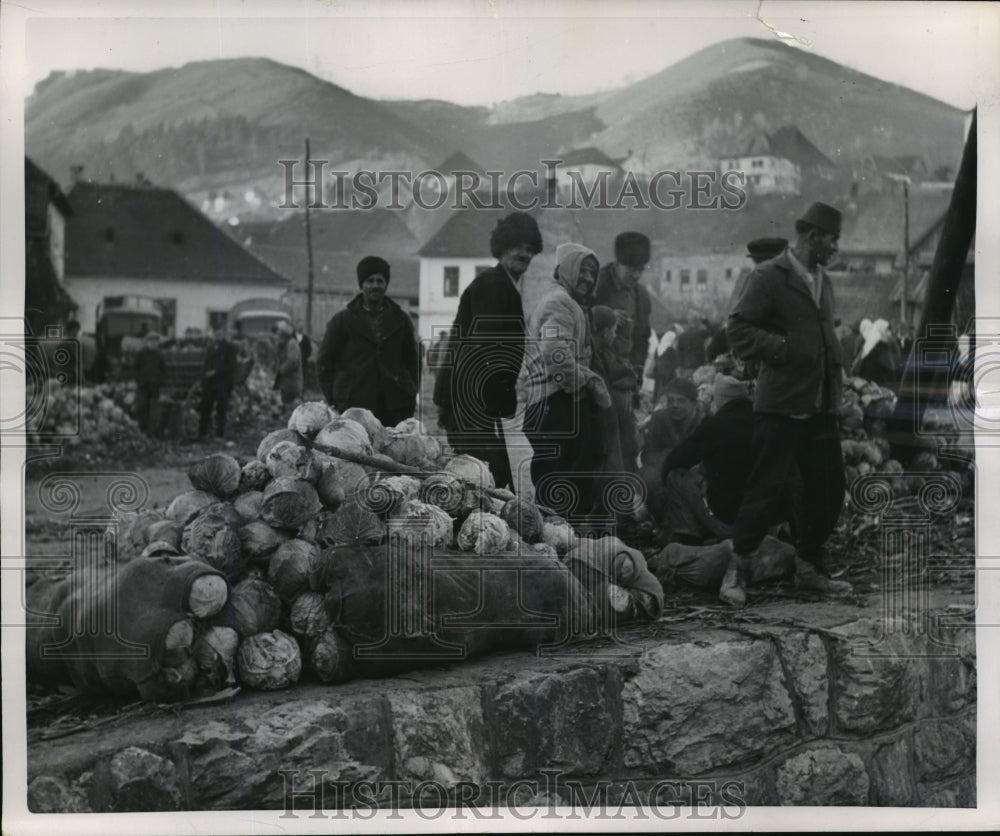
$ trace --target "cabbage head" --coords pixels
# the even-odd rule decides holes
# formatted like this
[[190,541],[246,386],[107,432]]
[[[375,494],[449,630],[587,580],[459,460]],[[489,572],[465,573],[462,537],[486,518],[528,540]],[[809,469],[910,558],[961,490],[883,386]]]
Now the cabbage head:
[[268,633],[262,633],[244,640],[239,646],[237,667],[239,678],[241,683],[258,690],[278,690],[295,684],[300,676],[302,665],[301,652],[295,639],[279,630]]
[[231,456],[222,453],[212,455],[192,466],[188,473],[189,479],[194,489],[204,491],[222,499],[226,499],[236,495],[239,487],[242,470],[236,459]]

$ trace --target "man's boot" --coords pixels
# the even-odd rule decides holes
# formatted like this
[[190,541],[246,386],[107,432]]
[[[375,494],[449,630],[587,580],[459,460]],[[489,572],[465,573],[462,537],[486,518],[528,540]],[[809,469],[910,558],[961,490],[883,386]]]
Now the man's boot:
[[741,608],[745,606],[747,581],[750,574],[750,558],[745,558],[733,553],[730,559],[719,593],[719,599],[733,607]]
[[795,560],[796,567],[795,584],[797,588],[831,596],[842,596],[849,595],[853,591],[850,583],[832,579],[824,572],[812,564],[797,556]]

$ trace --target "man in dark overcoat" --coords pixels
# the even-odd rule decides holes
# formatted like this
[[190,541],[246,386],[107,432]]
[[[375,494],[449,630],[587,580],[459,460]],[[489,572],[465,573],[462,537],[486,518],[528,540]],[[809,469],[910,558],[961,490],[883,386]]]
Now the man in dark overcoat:
[[781,509],[783,494],[797,467],[802,479],[800,519],[797,535],[797,584],[829,595],[850,592],[849,584],[829,579],[822,548],[834,528],[843,505],[845,484],[836,411],[841,403],[842,349],[834,331],[832,283],[822,268],[837,250],[842,218],[839,211],[823,203],[813,203],[797,222],[795,243],[778,256],[756,267],[729,316],[727,329],[730,346],[742,359],[760,364],[755,392],[751,471],[734,525],[733,553],[720,593],[722,601],[743,607],[752,554]]
[[418,384],[418,349],[411,317],[393,300],[386,295],[391,269],[385,260],[376,256],[366,256],[355,267],[360,293],[330,319],[317,358],[317,374],[326,402],[341,412],[353,406],[370,410],[383,425],[391,427],[414,414]]
[[537,223],[528,213],[515,212],[500,219],[490,235],[490,251],[499,263],[479,274],[462,293],[449,341],[452,364],[439,368],[434,388],[434,403],[438,407],[440,423],[447,432],[449,442],[456,452],[471,455],[487,463],[498,487],[513,487],[513,481],[502,421],[514,417],[517,410],[516,385],[523,361],[525,342],[525,322],[521,293],[521,280],[534,256],[542,251],[543,243]]

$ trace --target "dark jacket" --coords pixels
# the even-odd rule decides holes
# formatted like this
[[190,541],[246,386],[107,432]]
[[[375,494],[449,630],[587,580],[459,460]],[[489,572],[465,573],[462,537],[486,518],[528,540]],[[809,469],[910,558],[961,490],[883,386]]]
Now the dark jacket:
[[629,312],[632,317],[631,328],[619,327],[616,332],[615,351],[622,357],[627,358],[640,380],[647,355],[650,332],[650,320],[651,302],[648,289],[640,283],[636,283],[631,290],[622,290],[618,285],[614,272],[614,262],[604,266],[599,272],[593,298],[592,305],[602,305],[612,309]]
[[881,341],[863,358],[858,358],[851,373],[881,386],[894,390],[900,389],[901,375],[900,360],[897,351],[886,342]]
[[387,413],[394,416],[403,413],[412,416],[415,406],[418,382],[418,351],[411,318],[397,303],[386,297],[378,339],[363,306],[363,296],[359,293],[346,307],[330,318],[317,358],[317,372],[321,390],[327,402],[340,411],[353,407],[365,408],[377,413],[376,405],[380,391]]
[[166,364],[162,353],[159,348],[144,347],[136,353],[134,361],[134,378],[138,386],[153,389],[159,389],[166,377]]
[[677,338],[674,346],[677,352],[678,368],[695,369],[706,365],[706,344],[710,336],[708,331],[701,325],[690,325]]
[[841,346],[834,333],[833,318],[833,290],[829,278],[823,273],[820,306],[816,304],[810,289],[795,271],[786,251],[779,256],[758,266],[728,319],[727,334],[731,348],[744,360],[759,362],[754,404],[755,411],[788,415],[811,414],[840,407],[841,399]]
[[742,500],[743,492],[752,464],[752,449],[753,407],[749,398],[738,398],[727,403],[715,414],[704,418],[691,436],[673,448],[664,461],[661,475],[665,484],[669,471],[679,468],[688,469],[703,461],[707,482],[707,498],[710,509],[722,522],[733,524]]
[[[452,364],[440,367],[435,383],[434,403],[439,407],[442,426],[461,431],[485,430],[491,419],[514,416],[517,408],[516,384],[523,360],[525,341],[525,323],[521,295],[504,269],[499,264],[477,276],[461,295],[450,341]],[[461,399],[463,391],[469,394],[461,401],[461,409],[455,409],[456,394]]]

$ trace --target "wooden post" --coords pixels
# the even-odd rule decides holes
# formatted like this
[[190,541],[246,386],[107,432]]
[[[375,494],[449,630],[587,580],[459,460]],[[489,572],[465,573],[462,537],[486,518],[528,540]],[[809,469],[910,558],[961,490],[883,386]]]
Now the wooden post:
[[[311,335],[313,328],[312,315],[313,311],[314,279],[313,257],[311,240],[310,205],[314,196],[307,185],[307,193],[305,205],[305,224],[307,259],[307,288],[306,319],[304,330],[307,337]],[[305,166],[307,180],[311,172],[310,141],[308,136],[305,140]]]
[[[944,356],[953,357],[956,340],[954,333],[949,331],[956,298],[976,225],[977,173],[977,119],[974,111],[959,170],[929,275],[921,318],[914,335],[913,347],[905,366],[895,411],[888,424],[888,438],[893,448],[893,457],[905,464],[919,448],[918,437],[925,409],[932,402],[946,403],[950,367],[939,359]],[[935,352],[922,351],[930,341],[934,342]]]
[[902,290],[900,321],[902,325],[907,325],[909,321],[909,268],[910,232],[909,228],[910,222],[909,192],[910,182],[908,177],[903,180],[904,208],[904,236]]

